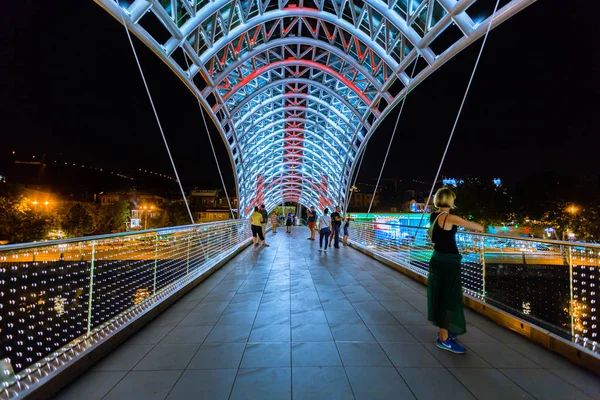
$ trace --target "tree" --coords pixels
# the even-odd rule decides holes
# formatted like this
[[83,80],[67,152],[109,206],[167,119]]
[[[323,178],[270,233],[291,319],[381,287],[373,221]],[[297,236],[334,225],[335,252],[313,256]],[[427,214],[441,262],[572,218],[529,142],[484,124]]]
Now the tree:
[[542,222],[554,228],[557,232],[559,239],[566,238],[568,231],[574,232],[577,241],[596,242],[600,242],[600,207],[594,202],[581,205],[576,205],[562,201],[556,201],[543,216]]
[[95,229],[94,215],[87,206],[81,203],[74,203],[68,210],[61,223],[62,228],[69,236],[76,237],[81,237],[93,233]]
[[163,212],[167,215],[163,221],[167,224],[162,226],[173,226],[186,225],[191,223],[185,204],[181,201],[170,201],[172,202],[165,203],[163,207]]
[[456,206],[456,213],[468,219],[476,221],[486,226],[500,225],[506,223],[510,214],[511,198],[502,186],[499,187],[494,184],[491,177],[480,179],[468,177],[453,190],[457,193]]
[[56,227],[58,218],[55,213],[46,211],[38,211],[30,207],[30,202],[25,198],[21,196],[16,198],[0,198],[0,235],[5,236],[10,243],[32,242],[46,239],[50,231]]
[[118,232],[124,229],[124,224],[128,222],[131,215],[130,210],[130,205],[128,201],[122,200],[108,206],[101,207],[99,214],[100,214],[98,226],[99,232],[104,233]]

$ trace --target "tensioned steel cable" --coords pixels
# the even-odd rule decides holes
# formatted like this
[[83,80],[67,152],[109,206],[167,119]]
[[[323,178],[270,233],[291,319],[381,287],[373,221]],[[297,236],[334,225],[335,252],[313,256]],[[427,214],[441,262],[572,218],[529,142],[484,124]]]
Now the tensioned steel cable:
[[[218,171],[227,200],[233,220],[235,217],[229,196],[226,187],[222,173],[215,150],[211,136],[208,127],[206,119],[202,105],[199,99],[196,97],[204,124],[206,132],[213,154]],[[186,56],[184,53],[184,57],[186,64],[188,71],[190,67]]]
[[481,57],[484,48],[496,14],[500,1],[501,0],[497,0],[494,10],[492,14],[478,55],[472,72],[461,103],[453,126],[448,140],[441,160],[437,171],[428,197],[417,229],[421,226],[432,195],[444,162],[456,128],[464,105]]
[[351,188],[355,187],[358,177],[358,173],[360,170],[368,144],[368,139],[367,141],[360,156],[360,161],[358,165],[357,172],[354,178],[354,182],[353,182],[351,187],[350,194],[346,200],[344,204],[344,208],[343,211],[346,216],[347,214],[347,210],[351,200],[354,190]]
[[178,183],[181,191],[182,196],[184,201],[192,224],[194,224],[193,216],[191,211],[176,167],[167,142],[156,108],[154,104],[152,96],[148,86],[136,51],[131,36],[127,27],[123,12],[121,14],[121,18],[130,44],[141,76],[150,102],[162,137],[170,160]]
[[414,61],[414,64],[409,81],[406,87],[406,93],[402,100],[401,108],[400,108],[394,128],[393,132],[391,136],[381,169],[378,178],[371,200],[367,213],[368,216],[372,207],[378,186],[387,161],[388,156],[396,133],[400,118],[407,98],[409,93],[409,89],[412,82],[414,78],[414,74],[419,60],[420,54],[417,55]]

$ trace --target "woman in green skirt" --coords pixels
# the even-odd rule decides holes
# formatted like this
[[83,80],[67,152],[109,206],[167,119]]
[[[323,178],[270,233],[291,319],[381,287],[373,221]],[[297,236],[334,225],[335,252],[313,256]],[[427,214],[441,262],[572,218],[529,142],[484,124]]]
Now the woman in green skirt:
[[466,327],[463,309],[463,299],[461,279],[461,256],[458,250],[455,238],[457,227],[461,226],[474,231],[483,231],[483,226],[450,214],[450,210],[454,207],[454,203],[456,196],[451,189],[445,187],[438,190],[434,198],[434,204],[438,211],[431,214],[430,219],[430,236],[434,246],[434,251],[429,264],[428,286],[427,290],[428,304],[428,319],[440,328],[436,344],[438,348],[459,354],[465,353],[466,349],[456,342],[457,335],[466,333]]

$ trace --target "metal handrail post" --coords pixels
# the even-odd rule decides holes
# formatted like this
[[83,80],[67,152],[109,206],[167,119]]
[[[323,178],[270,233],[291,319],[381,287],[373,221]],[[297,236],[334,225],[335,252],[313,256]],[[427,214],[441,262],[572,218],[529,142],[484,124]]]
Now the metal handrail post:
[[487,269],[486,271],[485,250],[485,238],[481,236],[480,241],[480,258],[482,266],[482,295],[484,299],[487,297],[486,286],[486,277]]
[[87,335],[89,336],[91,332],[92,307],[93,301],[93,286],[94,282],[93,277],[94,277],[95,261],[95,252],[96,240],[92,241],[91,262],[89,285],[88,311]]
[[190,253],[191,237],[193,230],[193,229],[189,232],[188,233],[188,239],[187,252],[186,271],[186,275],[190,275],[189,274]]
[[568,261],[569,263],[569,280],[570,296],[569,311],[571,322],[571,335],[573,339],[575,337],[574,314],[575,311],[574,308],[573,281],[573,262],[572,247],[568,245],[569,253]]
[[153,295],[157,294],[156,293],[157,273],[158,253],[158,232],[156,232],[155,235],[155,257],[154,262],[153,283]]

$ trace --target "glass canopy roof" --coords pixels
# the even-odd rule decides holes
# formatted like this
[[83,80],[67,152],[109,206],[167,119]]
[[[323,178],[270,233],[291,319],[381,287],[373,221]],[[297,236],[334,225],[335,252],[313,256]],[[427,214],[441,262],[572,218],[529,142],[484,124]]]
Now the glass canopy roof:
[[[270,209],[284,201],[319,207],[344,205],[358,161],[375,129],[408,92],[456,54],[485,34],[496,0],[233,0],[138,0],[132,1],[94,0],[132,32],[170,67],[197,97],[216,125],[227,146],[235,176],[241,215],[247,214],[252,206],[263,203]],[[536,0],[502,0],[491,26],[496,26]]]

